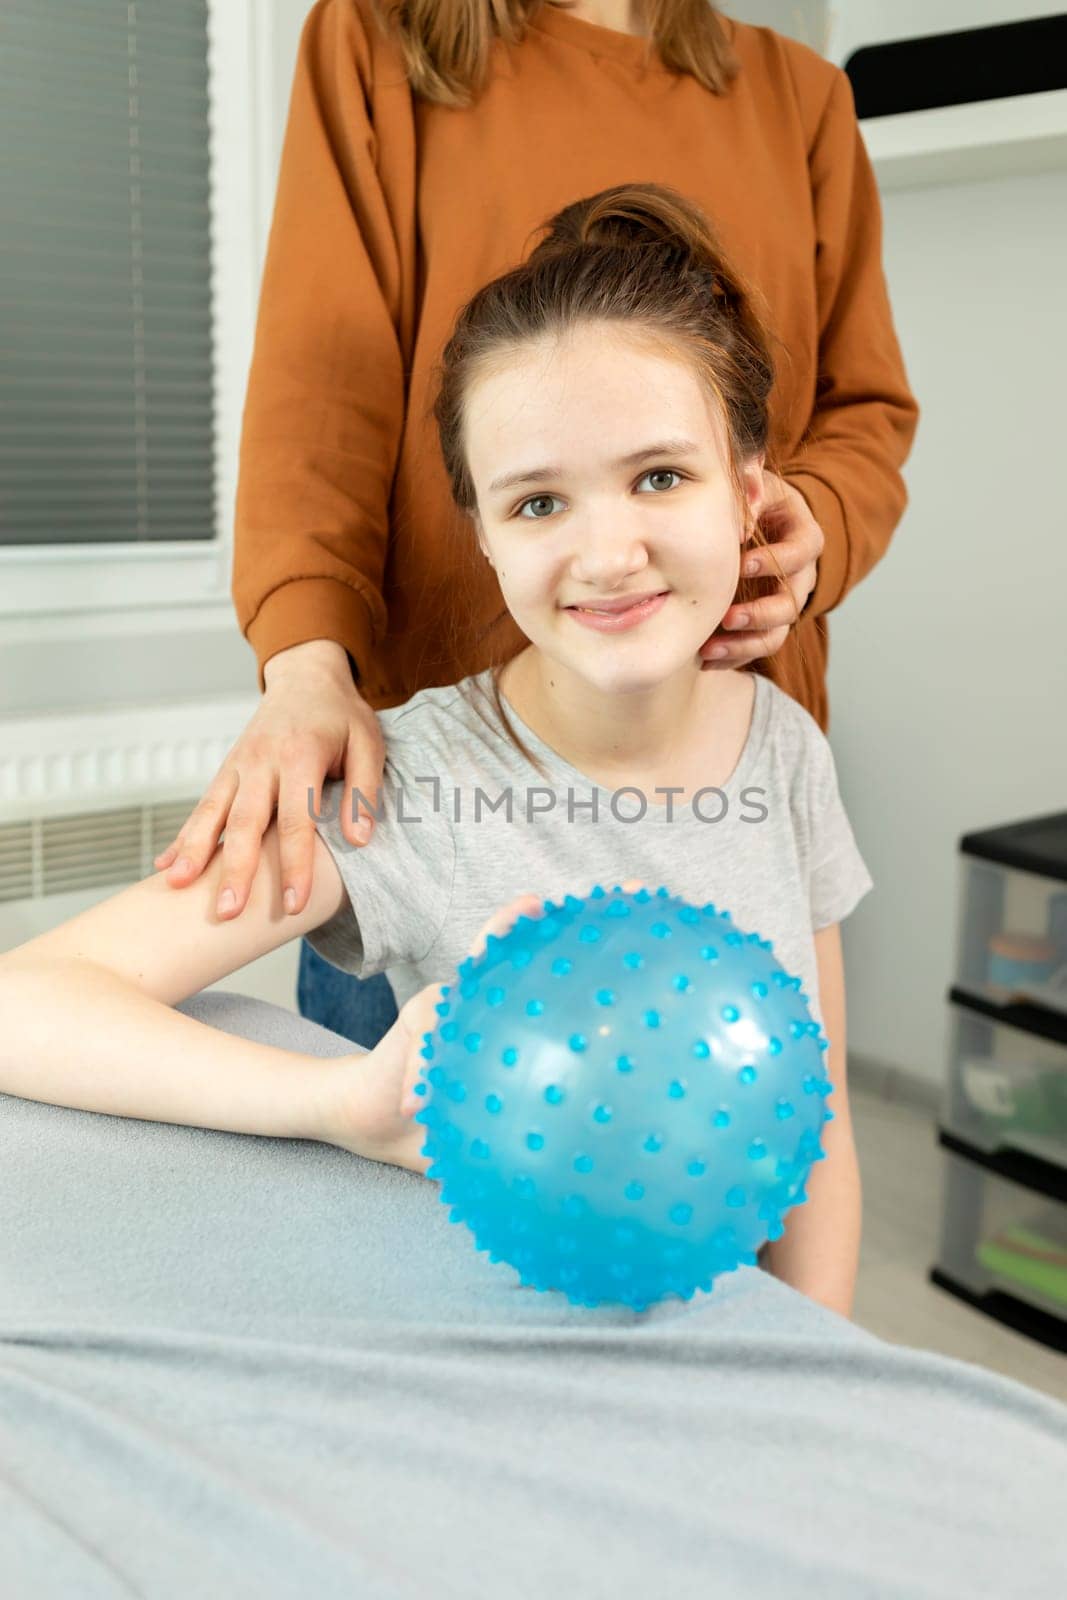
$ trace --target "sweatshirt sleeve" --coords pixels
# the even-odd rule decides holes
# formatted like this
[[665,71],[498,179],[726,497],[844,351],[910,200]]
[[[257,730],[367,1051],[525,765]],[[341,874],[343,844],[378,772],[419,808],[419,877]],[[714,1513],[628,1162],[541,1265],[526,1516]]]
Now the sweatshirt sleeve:
[[815,585],[804,612],[816,615],[830,611],[881,560],[908,501],[900,470],[910,451],[920,410],[910,390],[892,316],[882,262],[882,221],[879,191],[857,118],[850,79],[834,66],[831,90],[817,126],[809,160],[816,238],[815,265],[819,339],[815,405],[809,427],[795,455],[782,467],[782,476],[802,494],[826,537]]
[[377,140],[372,120],[374,59],[359,7],[344,0],[317,0],[304,23],[298,51],[262,282],[240,443],[231,593],[241,631],[256,653],[261,691],[265,661],[282,649],[316,638],[335,639],[353,656],[357,671],[387,622],[382,593],[390,493],[402,432],[406,392],[399,329],[403,314],[406,220],[393,216],[376,166]]

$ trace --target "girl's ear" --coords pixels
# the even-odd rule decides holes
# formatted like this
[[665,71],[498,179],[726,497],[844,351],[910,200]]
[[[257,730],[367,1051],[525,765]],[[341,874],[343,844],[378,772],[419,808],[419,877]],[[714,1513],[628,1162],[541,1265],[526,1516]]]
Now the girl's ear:
[[493,564],[485,541],[480,519],[476,511],[471,514],[471,519],[479,550],[492,567]]
[[757,522],[768,500],[769,488],[764,473],[764,456],[762,452],[757,456],[751,458],[743,467],[742,477],[746,502],[750,520],[749,525],[742,533],[742,543],[747,539],[752,526]]

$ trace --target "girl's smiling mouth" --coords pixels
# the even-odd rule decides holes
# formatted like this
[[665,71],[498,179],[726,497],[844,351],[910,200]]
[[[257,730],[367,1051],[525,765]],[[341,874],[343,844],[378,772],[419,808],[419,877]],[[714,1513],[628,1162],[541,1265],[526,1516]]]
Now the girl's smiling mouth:
[[566,611],[582,624],[603,632],[621,632],[637,626],[660,610],[669,596],[669,591],[662,591],[621,609],[609,611],[578,606],[564,607]]

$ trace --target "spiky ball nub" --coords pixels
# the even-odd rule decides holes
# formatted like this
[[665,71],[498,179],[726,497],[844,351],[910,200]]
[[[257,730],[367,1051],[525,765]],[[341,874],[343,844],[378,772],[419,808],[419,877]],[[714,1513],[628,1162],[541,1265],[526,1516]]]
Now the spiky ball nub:
[[633,892],[596,886],[587,897],[545,902],[541,918],[521,917],[502,939],[490,934],[484,954],[466,958],[437,1006],[440,1022],[424,1039],[421,1121],[428,1132],[422,1149],[452,1220],[470,1226],[478,1249],[517,1268],[525,1285],[563,1291],[574,1304],[624,1303],[639,1311],[672,1294],[686,1300],[741,1263],[756,1265],[758,1247],[783,1233],[783,1215],[807,1198],[803,1185],[821,1150],[821,1126],[834,1115],[823,1102],[834,1090],[824,1067],[828,1042],[810,1013],[800,982],[774,959],[771,942],[737,928],[727,910],[694,906],[663,888]]

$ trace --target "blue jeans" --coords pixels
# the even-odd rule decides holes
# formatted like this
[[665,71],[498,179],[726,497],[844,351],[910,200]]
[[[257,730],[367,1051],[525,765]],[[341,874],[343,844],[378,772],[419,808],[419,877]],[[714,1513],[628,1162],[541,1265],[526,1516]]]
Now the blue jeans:
[[360,979],[335,967],[315,952],[306,939],[302,939],[297,990],[298,1008],[301,1015],[370,1050],[384,1037],[397,1018],[398,1011],[392,990],[384,973],[365,979]]

